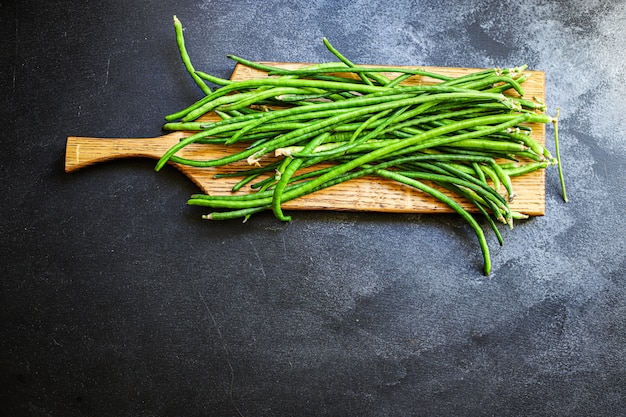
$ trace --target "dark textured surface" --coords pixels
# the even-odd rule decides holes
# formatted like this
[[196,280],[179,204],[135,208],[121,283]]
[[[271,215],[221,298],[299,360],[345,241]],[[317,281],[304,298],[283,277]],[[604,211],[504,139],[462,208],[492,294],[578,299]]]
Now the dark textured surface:
[[[625,92],[626,5],[621,1],[500,2],[493,0],[460,2],[422,1],[238,1],[114,2],[33,0],[0,2],[2,154],[0,158],[2,262],[0,285],[0,416],[108,416],[235,415],[402,416],[413,415],[522,416],[626,416],[626,263],[624,165],[626,161]],[[505,246],[500,249],[490,236],[494,268],[490,277],[481,276],[481,256],[473,234],[458,217],[318,212],[294,213],[294,222],[285,225],[265,213],[246,222],[211,223],[199,219],[202,212],[184,203],[195,187],[173,168],[154,174],[152,161],[115,161],[66,176],[62,171],[66,136],[126,137],[159,135],[163,117],[200,97],[178,59],[171,21],[175,13],[184,22],[189,49],[197,68],[226,78],[234,66],[224,55],[231,53],[256,60],[323,61],[332,59],[320,43],[324,35],[355,62],[479,67],[527,64],[546,73],[549,108],[561,107],[561,143],[571,203],[561,203],[555,168],[547,173],[547,214],[504,231]]]

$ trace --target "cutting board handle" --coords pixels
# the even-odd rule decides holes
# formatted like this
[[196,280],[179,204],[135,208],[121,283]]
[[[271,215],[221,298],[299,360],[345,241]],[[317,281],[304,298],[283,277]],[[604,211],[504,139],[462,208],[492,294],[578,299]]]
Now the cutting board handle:
[[151,138],[100,138],[71,136],[67,138],[65,161],[65,172],[71,172],[98,163],[120,158],[139,157],[158,159],[172,146],[185,136],[184,132],[177,131],[163,136]]

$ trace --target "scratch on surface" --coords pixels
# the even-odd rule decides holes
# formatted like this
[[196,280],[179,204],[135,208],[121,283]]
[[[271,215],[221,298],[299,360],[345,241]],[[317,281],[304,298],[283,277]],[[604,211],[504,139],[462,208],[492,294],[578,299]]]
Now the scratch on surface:
[[108,83],[110,68],[110,64],[111,60],[109,57],[107,60],[106,72],[105,76],[105,80],[104,85],[106,86]]
[[266,273],[263,264],[262,260],[255,245],[248,239],[246,237],[246,242],[252,247],[254,254],[259,264],[259,268],[262,274],[263,278],[267,278]]
[[243,415],[235,403],[234,398],[233,392],[234,382],[234,369],[230,360],[230,353],[224,340],[224,338],[219,326],[201,292],[198,290],[198,294],[203,304],[207,311],[209,317],[213,323],[216,329],[217,333],[219,337],[222,342],[223,349],[225,353],[226,357],[226,362],[229,368],[231,378],[230,383],[229,394],[231,403],[233,407],[239,416],[244,417]]

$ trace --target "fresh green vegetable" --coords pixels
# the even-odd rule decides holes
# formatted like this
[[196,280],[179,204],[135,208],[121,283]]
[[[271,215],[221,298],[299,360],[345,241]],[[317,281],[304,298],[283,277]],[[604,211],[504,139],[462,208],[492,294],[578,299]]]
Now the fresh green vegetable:
[[[486,69],[455,77],[415,69],[355,65],[324,38],[323,43],[339,61],[318,64],[294,70],[273,67],[230,55],[236,62],[265,72],[271,76],[241,81],[226,80],[194,69],[186,50],[180,21],[174,17],[177,42],[183,63],[204,94],[202,98],[188,107],[166,117],[164,129],[195,131],[166,152],[157,163],[156,170],[171,162],[199,167],[214,167],[244,161],[256,167],[221,176],[241,176],[231,195],[214,196],[198,194],[192,196],[187,203],[215,209],[204,218],[216,219],[249,218],[252,214],[271,209],[279,220],[292,220],[282,212],[283,203],[355,178],[374,175],[402,183],[434,197],[448,206],[466,220],[477,236],[484,260],[484,273],[490,274],[491,263],[487,241],[480,225],[459,201],[470,201],[485,218],[501,244],[503,240],[495,221],[513,226],[513,220],[527,217],[510,209],[509,204],[515,196],[511,178],[558,164],[563,196],[567,200],[558,150],[558,118],[547,115],[545,104],[524,98],[525,66],[507,69]],[[178,151],[193,143],[230,144],[246,142],[247,148],[218,159],[192,160],[178,156]],[[531,137],[528,123],[554,124],[557,159]],[[428,77],[440,81],[433,85],[406,85],[402,83],[412,76]],[[219,115],[221,120],[210,122],[197,120],[211,111]],[[251,193],[237,193],[244,185],[250,185]],[[283,158],[268,165],[266,156]],[[444,193],[442,189],[451,191],[456,198]],[[503,185],[506,197],[497,191]],[[217,86],[211,90],[205,82]]]

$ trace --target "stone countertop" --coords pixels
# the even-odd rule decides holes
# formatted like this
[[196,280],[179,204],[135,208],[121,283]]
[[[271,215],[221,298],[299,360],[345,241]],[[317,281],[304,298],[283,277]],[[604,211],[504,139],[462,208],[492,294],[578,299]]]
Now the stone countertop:
[[[375,1],[242,1],[108,2],[103,1],[0,2],[2,151],[2,277],[0,284],[0,416],[298,415],[333,416],[483,415],[626,416],[626,262],[624,168],[626,160],[626,74],[626,4],[621,1]],[[546,215],[518,223],[513,230],[504,230],[504,247],[489,237],[494,272],[488,277],[481,274],[482,257],[473,233],[458,216],[327,212],[296,212],[291,223],[280,223],[269,212],[253,216],[247,223],[202,221],[202,210],[185,205],[195,186],[173,168],[154,173],[152,160],[120,160],[68,175],[62,171],[66,136],[139,137],[160,135],[163,116],[194,102],[200,95],[180,63],[172,26],[173,14],[183,20],[188,49],[197,68],[227,78],[234,67],[227,53],[256,60],[318,62],[332,59],[320,40],[325,37],[355,62],[400,65],[502,67],[526,64],[545,73],[549,111],[560,108],[560,143],[570,202],[562,202],[556,168],[546,172]]]

